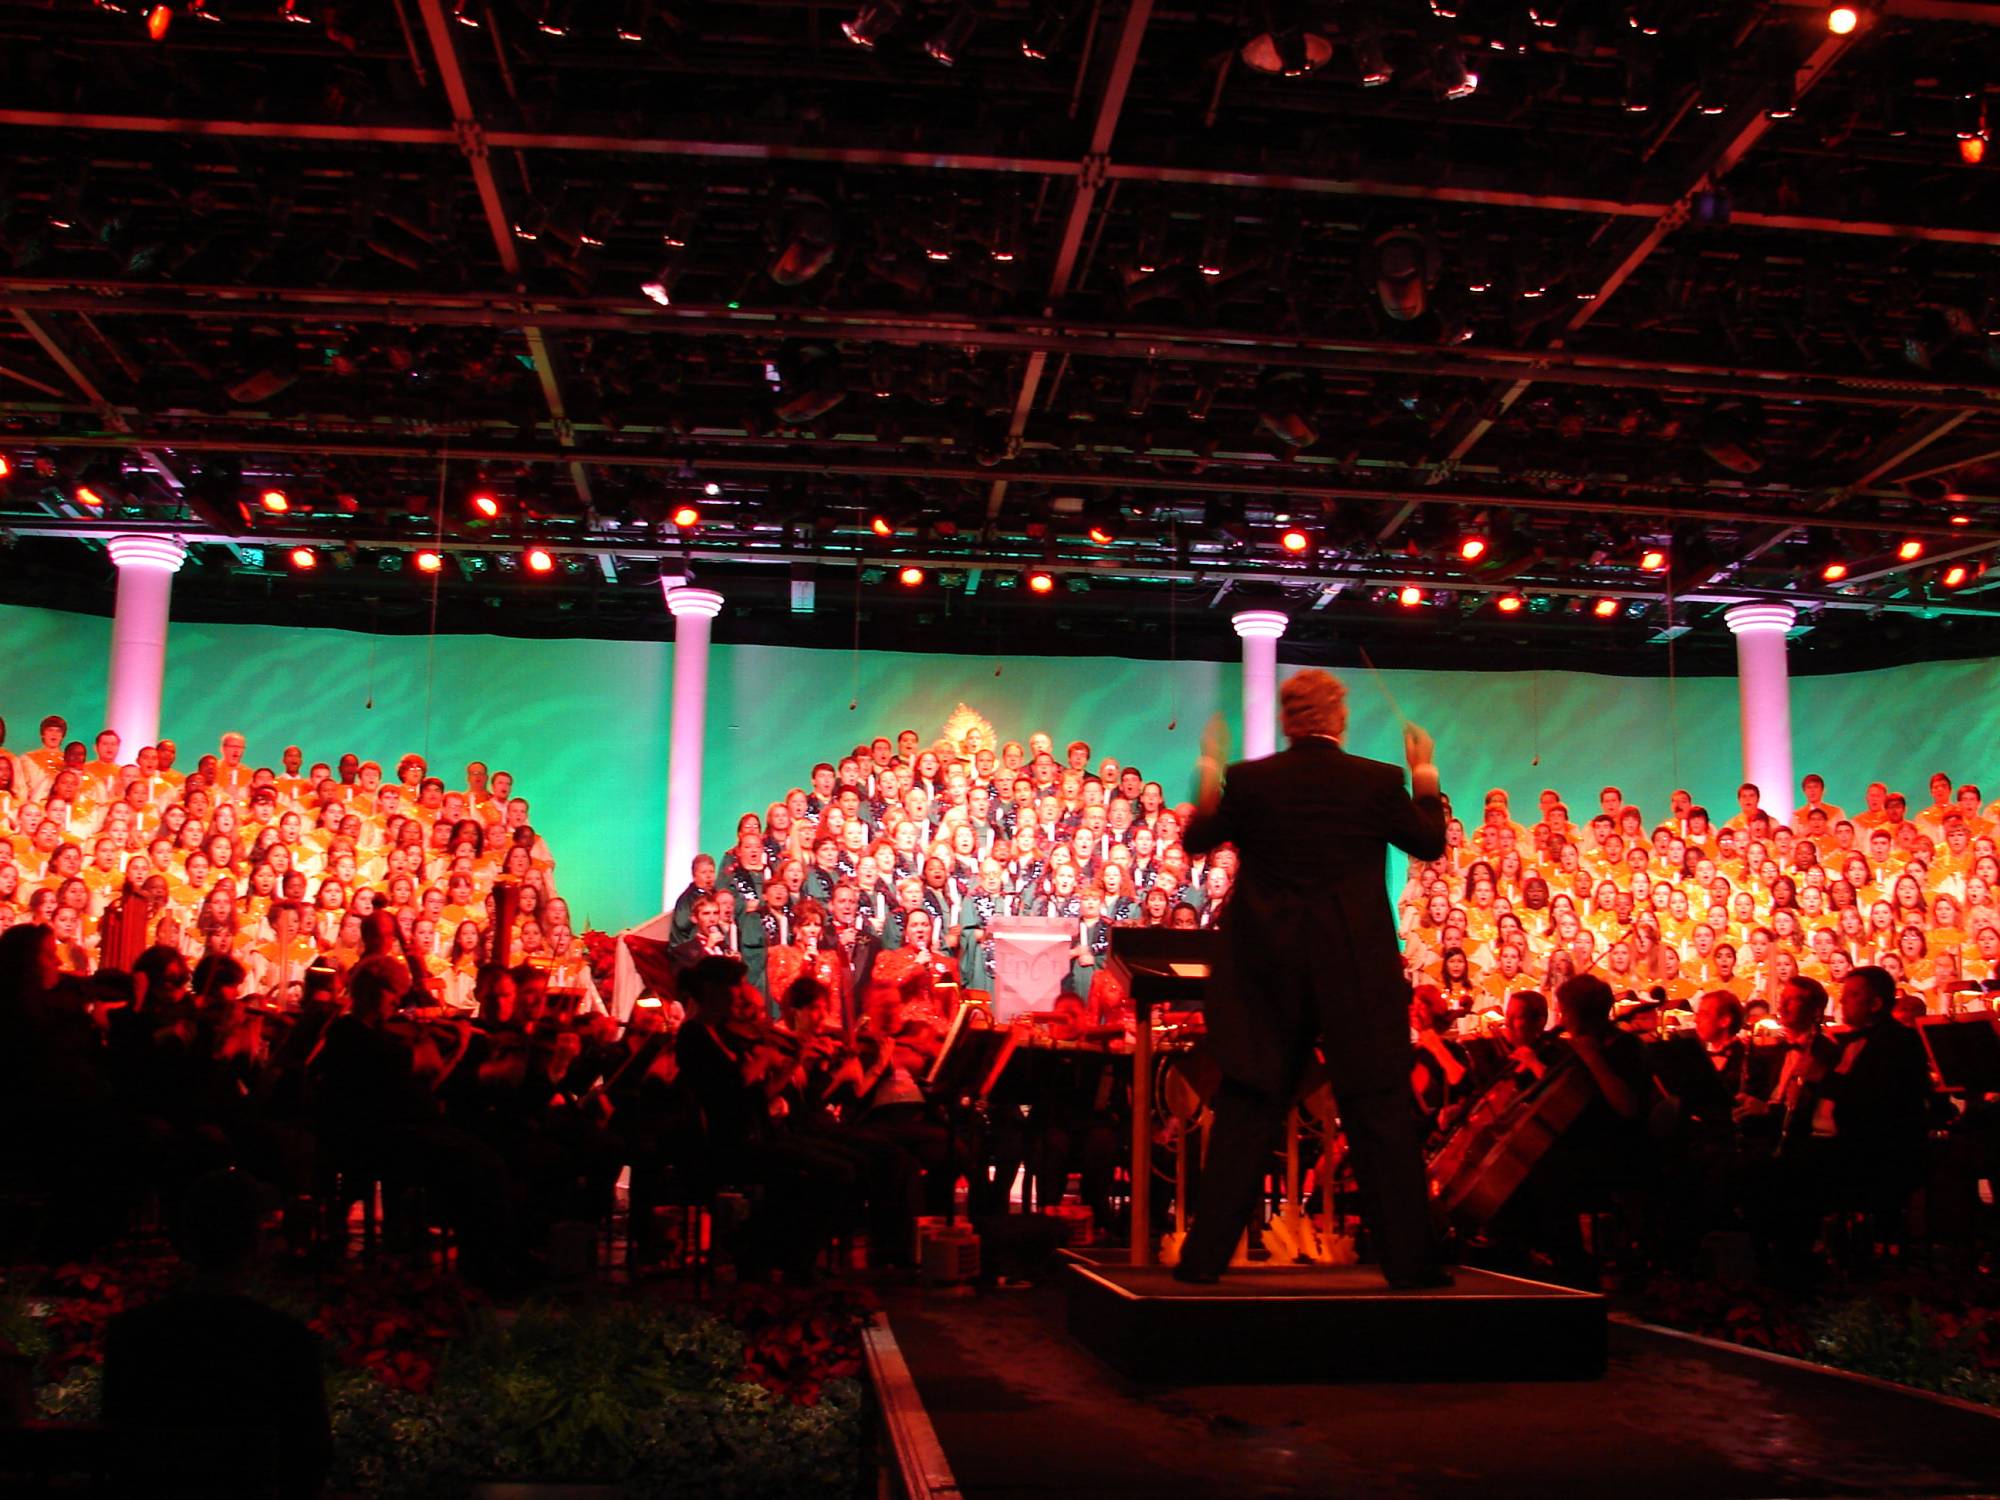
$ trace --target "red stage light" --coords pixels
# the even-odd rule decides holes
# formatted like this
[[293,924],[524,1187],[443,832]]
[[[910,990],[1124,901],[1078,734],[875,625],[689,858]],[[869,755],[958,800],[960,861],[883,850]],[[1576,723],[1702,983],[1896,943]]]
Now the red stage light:
[[308,547],[296,547],[289,552],[289,561],[292,568],[298,571],[310,571],[316,568],[319,560],[316,552]]
[[1312,538],[1305,532],[1297,528],[1288,528],[1281,533],[1280,542],[1283,549],[1292,553],[1303,553],[1310,548]]
[[1967,566],[1961,563],[1955,563],[1947,568],[1941,580],[1944,587],[1948,589],[1955,589],[1963,585],[1971,574]]
[[433,574],[440,572],[444,563],[442,554],[433,550],[424,550],[415,554],[414,563],[419,572]]
[[[1962,512],[1955,512],[1948,519],[1948,524],[1957,527],[1969,526],[1972,518],[1969,514]],[[0,459],[0,478],[4,478],[6,472],[4,459]]]
[[1607,619],[1615,615],[1618,610],[1618,601],[1611,598],[1599,598],[1592,607],[1593,612],[1598,618]]
[[1667,564],[1667,555],[1664,550],[1657,548],[1647,548],[1641,554],[1638,565],[1641,570],[1650,572],[1663,570]]
[[1827,29],[1834,35],[1848,35],[1854,32],[1858,26],[1860,17],[1856,8],[1851,6],[1834,6],[1829,9],[1826,19]]
[[922,568],[913,565],[903,567],[898,574],[899,582],[906,587],[917,587],[923,583],[925,575]]
[[1397,597],[1399,603],[1405,607],[1414,607],[1420,605],[1424,599],[1423,591],[1415,586],[1405,585],[1399,591]]
[[554,557],[546,548],[533,547],[526,552],[524,560],[527,568],[530,572],[545,574],[553,570],[555,563]]
[[1094,524],[1089,527],[1087,534],[1089,540],[1094,544],[1100,546],[1109,545],[1114,539],[1113,533],[1103,525]]
[[89,485],[79,484],[73,492],[73,498],[78,504],[94,508],[104,506],[104,496]]
[[0,455],[0,480],[5,480],[12,476],[12,462],[4,455]]
[[703,486],[703,493],[710,498],[720,497],[721,487],[719,483],[714,481],[708,481]]
[[163,41],[168,34],[174,18],[173,8],[169,5],[161,4],[153,6],[148,12],[146,18],[146,27],[149,38],[155,42]]
[[1488,543],[1485,537],[1476,534],[1465,537],[1460,543],[1458,551],[1462,560],[1468,562],[1476,562],[1484,556],[1488,549]]
[[1903,562],[1910,562],[1921,558],[1926,547],[1921,539],[1910,538],[1903,541],[1897,549],[1897,555]]
[[472,493],[469,499],[470,508],[478,515],[487,519],[493,519],[499,517],[501,506],[498,497],[490,491],[479,490]]
[[1836,559],[1823,564],[1820,574],[1823,581],[1833,583],[1845,580],[1849,573],[1849,567],[1846,562]]
[[700,523],[700,511],[691,504],[681,504],[674,509],[671,516],[672,524],[683,530],[693,529]]
[[1976,166],[1983,162],[1987,149],[1987,140],[1978,134],[1959,139],[1958,145],[1963,163]]
[[1047,595],[1055,589],[1055,580],[1052,574],[1042,570],[1036,570],[1027,575],[1027,586],[1032,593]]
[[267,513],[276,514],[283,514],[289,511],[291,507],[288,495],[283,491],[275,488],[265,490],[260,496],[260,504]]
[[1519,612],[1523,607],[1525,602],[1519,594],[1503,594],[1496,602],[1496,607],[1501,613],[1510,614]]

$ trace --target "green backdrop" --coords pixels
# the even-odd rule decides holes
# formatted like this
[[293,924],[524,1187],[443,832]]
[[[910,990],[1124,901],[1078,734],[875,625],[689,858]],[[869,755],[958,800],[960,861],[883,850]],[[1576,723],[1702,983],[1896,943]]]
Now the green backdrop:
[[[253,762],[271,764],[288,741],[329,762],[347,748],[384,762],[418,749],[456,786],[469,758],[512,771],[558,856],[560,883],[579,920],[614,929],[654,914],[660,889],[672,647],[660,643],[460,636],[416,637],[196,623],[173,626],[162,721],[189,764],[231,727],[249,734]],[[996,658],[719,645],[713,649],[703,817],[704,845],[719,849],[742,810],[758,810],[857,741],[909,727],[931,740],[960,701],[1012,738],[1040,729],[1136,765],[1183,798],[1204,719],[1219,706],[1229,715],[1240,748],[1240,669],[1234,664],[1095,658]],[[1651,814],[1682,784],[1721,813],[1732,808],[1741,766],[1734,680],[1637,678],[1572,672],[1410,672],[1348,673],[1355,752],[1395,760],[1401,739],[1383,692],[1436,735],[1447,788],[1463,808],[1499,785],[1526,811],[1542,786],[1556,787],[1584,814],[1608,780]],[[1958,661],[1793,681],[1795,770],[1823,772],[1833,802],[1857,807],[1866,781],[1881,777],[1921,802],[1932,769],[1988,784],[2000,725],[2000,662]],[[26,748],[41,715],[58,711],[87,739],[103,709],[110,622],[100,617],[0,607],[0,705],[11,748]]]

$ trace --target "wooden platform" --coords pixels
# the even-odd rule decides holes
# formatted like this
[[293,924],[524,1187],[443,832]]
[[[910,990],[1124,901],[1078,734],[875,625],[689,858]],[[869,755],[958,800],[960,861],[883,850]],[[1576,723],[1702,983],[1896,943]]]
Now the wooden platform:
[[1374,1267],[1263,1267],[1234,1269],[1212,1287],[1179,1284],[1164,1267],[1131,1268],[1114,1252],[1097,1256],[1072,1254],[1066,1271],[1067,1327],[1074,1339],[1116,1370],[1135,1379],[1181,1383],[1389,1380],[1560,1380],[1597,1378],[1605,1369],[1607,1320],[1604,1299],[1593,1294],[1478,1270],[1459,1269],[1453,1288],[1392,1293]]

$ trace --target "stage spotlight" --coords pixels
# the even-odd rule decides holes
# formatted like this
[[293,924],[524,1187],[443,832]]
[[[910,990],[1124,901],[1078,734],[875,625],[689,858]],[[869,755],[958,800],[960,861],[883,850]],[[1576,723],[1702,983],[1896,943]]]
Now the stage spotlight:
[[1116,538],[1116,528],[1110,521],[1098,521],[1090,524],[1087,531],[1088,540],[1093,544],[1099,546],[1109,546]]
[[1397,602],[1404,607],[1415,607],[1424,603],[1424,594],[1421,589],[1413,585],[1405,585],[1397,592]]
[[440,573],[444,565],[443,554],[434,550],[420,550],[414,556],[414,563],[418,571],[428,574]]
[[825,269],[839,251],[841,236],[837,218],[822,200],[805,193],[793,194],[772,217],[767,228],[767,242],[774,251],[766,269],[772,280],[780,286],[795,287],[810,281]]
[[869,529],[876,536],[885,539],[894,536],[896,528],[892,521],[885,515],[878,513],[871,516],[869,523]]
[[1458,43],[1452,42],[1439,46],[1433,53],[1432,74],[1443,97],[1449,101],[1470,96],[1477,91],[1480,81],[1478,73],[1470,68]]
[[1650,572],[1661,572],[1667,567],[1668,555],[1664,548],[1648,547],[1641,551],[1638,563],[1640,570]]
[[904,587],[915,588],[923,583],[925,576],[924,570],[914,565],[902,567],[898,574],[898,580]]
[[1331,59],[1334,50],[1332,40],[1309,21],[1303,5],[1291,0],[1266,0],[1252,35],[1242,45],[1239,56],[1254,71],[1286,77],[1298,77],[1314,71]]
[[318,554],[310,547],[296,547],[289,552],[289,563],[293,570],[303,572],[313,571],[318,565],[319,561]]
[[160,4],[152,7],[146,14],[146,28],[149,38],[156,43],[164,40],[168,34],[174,18],[172,5]]
[[[1971,516],[1964,512],[1954,512],[1948,518],[1948,524],[1955,527],[1965,527],[1971,524]],[[4,459],[0,459],[0,478],[5,478],[7,472]]]
[[1942,586],[1947,589],[1958,589],[1972,576],[1972,571],[1965,563],[1953,563],[1947,567],[1941,577]]
[[854,45],[871,49],[901,19],[901,0],[865,0],[854,16],[840,23],[842,32]]
[[924,51],[935,61],[945,67],[953,67],[964,51],[979,22],[979,12],[970,4],[963,1],[952,10],[941,28],[924,43]]
[[1046,570],[1037,569],[1029,572],[1026,577],[1026,583],[1029,590],[1034,593],[1044,595],[1051,593],[1055,587],[1055,577]]
[[1311,535],[1298,527],[1289,527],[1281,532],[1279,540],[1282,548],[1288,553],[1301,554],[1311,549]]
[[280,515],[287,513],[291,508],[291,503],[286,492],[280,489],[272,488],[264,490],[260,495],[259,502],[263,510],[269,514]]
[[622,16],[613,33],[619,41],[635,44],[643,43],[646,39],[654,8],[653,0],[625,0]]
[[1824,563],[1820,570],[1820,578],[1826,583],[1837,583],[1845,580],[1849,574],[1849,566],[1845,561],[1835,558]]
[[0,455],[0,481],[4,481],[12,476],[13,467],[10,459],[4,455]]
[[1856,7],[1840,5],[1829,8],[1826,17],[1827,30],[1832,34],[1845,36],[1854,32],[1859,24],[1860,16]]
[[1496,601],[1496,607],[1500,613],[1507,614],[1518,613],[1524,606],[1525,601],[1520,594],[1509,593],[1501,595]]
[[1380,31],[1374,27],[1364,25],[1354,39],[1353,46],[1355,61],[1361,87],[1383,87],[1394,79],[1395,69],[1387,54]]
[[1067,0],[1037,0],[1032,8],[1028,24],[1020,39],[1020,49],[1024,57],[1033,61],[1046,61],[1061,45],[1070,21],[1070,8]]
[[708,481],[703,486],[703,493],[710,498],[718,498],[721,493],[721,487],[719,483],[714,481]]
[[672,290],[679,277],[680,269],[677,263],[669,262],[661,266],[655,273],[640,283],[640,290],[645,297],[664,307],[672,305]]
[[1374,242],[1374,265],[1377,296],[1387,317],[1404,322],[1420,319],[1428,309],[1428,290],[1436,282],[1440,260],[1436,246],[1415,230],[1404,228],[1388,231]]
[[453,0],[452,16],[458,23],[477,30],[481,23],[474,11],[476,0]]
[[1461,560],[1468,563],[1476,563],[1485,557],[1489,549],[1489,542],[1486,536],[1480,533],[1474,532],[1464,536],[1459,543],[1457,551]]
[[502,506],[499,499],[495,493],[486,489],[479,489],[472,492],[468,499],[469,507],[476,516],[486,519],[495,519],[500,515]]
[[1987,142],[1983,136],[1975,135],[1959,138],[1958,145],[1962,161],[1966,164],[1975,166],[1982,163],[1986,154]]
[[676,505],[669,519],[683,531],[692,531],[701,524],[701,512],[691,505]]
[[1609,619],[1616,615],[1619,607],[1617,600],[1610,598],[1600,598],[1592,605],[1592,611],[1595,616],[1601,619]]
[[72,497],[77,504],[93,508],[101,508],[105,503],[105,498],[103,493],[89,484],[80,483],[72,490]]
[[1912,562],[1921,558],[1925,550],[1925,543],[1919,538],[1907,538],[1897,547],[1897,557],[1904,562]]
[[537,546],[528,549],[523,558],[524,565],[529,572],[540,574],[546,574],[554,570],[555,559],[552,553],[545,548]]

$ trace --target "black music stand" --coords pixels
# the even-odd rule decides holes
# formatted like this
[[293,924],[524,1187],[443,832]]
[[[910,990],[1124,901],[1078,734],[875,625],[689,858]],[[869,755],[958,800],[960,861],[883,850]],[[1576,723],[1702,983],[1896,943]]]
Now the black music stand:
[[2000,1090],[2000,1024],[1990,1017],[1936,1017],[1919,1018],[1916,1028],[1923,1041],[1935,1075],[1946,1089],[1965,1093],[1975,1098]]
[[1152,1264],[1151,1190],[1152,1182],[1151,1092],[1153,1064],[1152,1009],[1170,1004],[1179,1009],[1200,1009],[1221,936],[1214,929],[1114,928],[1111,935],[1111,967],[1130,993],[1134,1017],[1132,1119],[1130,1263],[1136,1267]]
[[[924,1092],[943,1105],[946,1120],[948,1169],[956,1172],[959,1111],[981,1107],[999,1070],[1004,1050],[1011,1050],[1013,1031],[971,1026],[968,1021],[975,1008],[962,1005],[954,1016],[943,1045],[924,1080]],[[955,1225],[956,1184],[947,1199],[946,1226]]]

